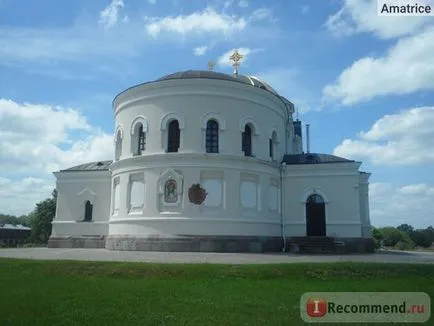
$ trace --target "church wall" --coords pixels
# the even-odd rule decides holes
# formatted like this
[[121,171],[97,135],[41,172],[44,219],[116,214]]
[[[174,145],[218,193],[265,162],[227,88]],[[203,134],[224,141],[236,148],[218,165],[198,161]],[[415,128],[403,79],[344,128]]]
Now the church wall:
[[361,237],[361,226],[359,204],[358,173],[358,167],[359,163],[331,164],[287,166],[285,173],[284,195],[285,201],[285,234],[288,236],[306,236],[306,213],[305,202],[308,196],[314,192],[322,196],[325,201],[326,221],[326,235],[337,237]]
[[371,237],[372,235],[370,218],[369,207],[369,183],[368,181],[370,174],[366,173],[359,173],[359,197],[360,213],[362,225],[362,237]]
[[[119,178],[125,205],[120,204],[121,209],[117,215],[112,215],[110,219],[109,235],[123,235],[172,237],[180,235],[245,236],[281,236],[279,208],[270,209],[269,191],[271,184],[275,189],[278,184],[279,173],[276,167],[266,162],[259,163],[249,157],[240,160],[225,156],[211,158],[205,154],[179,154],[176,159],[170,160],[167,155],[136,157],[116,163],[113,167],[113,179]],[[128,199],[128,182],[131,174],[137,175],[142,174],[145,181],[145,191],[144,207],[141,214],[137,211],[133,214],[129,213],[126,203]],[[167,179],[169,174],[183,188],[178,201],[173,203],[165,204],[160,189]],[[209,197],[200,206],[190,203],[188,193],[190,186],[199,182],[209,193]]]
[[175,118],[180,120],[181,137],[180,152],[190,153],[205,152],[205,135],[206,121],[211,118],[218,120],[220,129],[219,136],[219,150],[221,154],[243,156],[241,145],[242,121],[250,122],[254,125],[253,146],[253,153],[258,158],[270,161],[269,154],[269,139],[273,130],[277,130],[278,136],[277,155],[276,160],[280,161],[285,151],[285,110],[283,104],[273,95],[266,91],[243,85],[235,85],[231,82],[209,80],[193,81],[183,80],[176,83],[169,81],[157,87],[155,85],[143,92],[131,95],[131,100],[118,104],[115,120],[116,126],[122,126],[124,131],[123,148],[123,158],[131,156],[131,125],[136,117],[141,116],[146,119],[148,126],[148,132],[146,136],[146,149],[143,155],[149,155],[165,152],[167,141],[167,130],[163,130],[167,122]]
[[[53,224],[53,229],[52,236],[89,235],[104,235],[108,233],[108,228],[107,224],[109,215],[110,199],[110,176],[108,171],[104,171],[92,172],[88,171],[78,172],[69,172],[56,172],[57,181],[56,188],[58,192],[56,214]],[[85,204],[88,199],[93,205],[91,222],[84,222],[85,212]]]

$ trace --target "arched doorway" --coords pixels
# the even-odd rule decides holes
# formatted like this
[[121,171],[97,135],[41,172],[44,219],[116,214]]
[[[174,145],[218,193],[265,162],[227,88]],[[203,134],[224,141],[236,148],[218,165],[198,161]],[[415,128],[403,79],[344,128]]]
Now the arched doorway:
[[308,198],[306,202],[306,236],[326,236],[326,231],[325,208],[325,203],[323,199],[320,195],[316,194],[311,194]]

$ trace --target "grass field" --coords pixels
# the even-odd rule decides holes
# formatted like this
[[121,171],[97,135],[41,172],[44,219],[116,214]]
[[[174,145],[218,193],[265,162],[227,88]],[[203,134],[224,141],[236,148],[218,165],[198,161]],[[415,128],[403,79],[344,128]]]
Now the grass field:
[[434,265],[422,265],[347,263],[259,265],[174,265],[130,263],[115,263],[60,261],[40,261],[0,259],[0,325],[158,325],[303,325],[299,313],[299,301],[302,293],[310,291],[394,291],[398,292],[415,291],[425,292],[434,297]]

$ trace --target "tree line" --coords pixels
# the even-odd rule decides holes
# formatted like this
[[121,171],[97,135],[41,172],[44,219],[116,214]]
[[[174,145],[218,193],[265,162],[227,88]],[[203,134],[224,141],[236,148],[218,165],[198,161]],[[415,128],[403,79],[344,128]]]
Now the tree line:
[[372,230],[373,238],[377,248],[384,247],[392,247],[401,250],[409,250],[417,248],[415,247],[428,248],[434,244],[434,228],[430,226],[424,229],[416,229],[412,226],[408,224],[402,224],[397,227],[385,227],[377,228],[373,227]]

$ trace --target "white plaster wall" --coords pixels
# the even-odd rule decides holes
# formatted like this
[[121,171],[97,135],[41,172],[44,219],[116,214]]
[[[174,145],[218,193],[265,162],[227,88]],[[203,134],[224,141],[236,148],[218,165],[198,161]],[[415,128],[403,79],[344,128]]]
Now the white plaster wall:
[[[123,160],[112,165],[113,178],[119,178],[121,193],[120,209],[118,214],[110,217],[109,235],[155,236],[204,235],[280,236],[281,232],[279,212],[269,209],[269,195],[270,179],[277,180],[280,172],[277,167],[272,163],[251,158],[236,158],[231,156],[203,154],[188,154],[168,155],[141,156]],[[183,195],[179,205],[174,208],[161,209],[157,187],[160,175],[169,168],[178,171],[182,175]],[[129,214],[127,204],[128,198],[127,194],[129,174],[143,173],[146,181],[145,202],[142,214]],[[246,177],[246,171],[257,180],[257,202],[254,208],[243,208],[241,204],[240,179]],[[201,205],[194,205],[188,201],[188,189],[193,184],[202,182],[205,189],[211,193],[212,205],[207,205],[206,201]],[[211,185],[212,189],[205,187]],[[252,201],[253,197],[246,200]],[[221,197],[217,194],[221,191]],[[220,186],[218,180],[222,181]]]
[[329,163],[327,164],[297,165],[290,165],[286,166],[284,186],[285,214],[285,232],[286,236],[306,236],[306,221],[305,200],[310,193],[314,190],[321,195],[326,202],[326,235],[338,237],[361,237],[361,222],[359,204],[359,175],[358,170],[360,163]]
[[[110,201],[110,175],[108,171],[88,171],[78,172],[66,171],[54,173],[56,177],[57,200],[56,215],[53,221],[53,228],[52,235],[57,236],[80,235],[104,235],[108,233],[108,225]],[[93,205],[93,213],[91,222],[83,222],[85,210],[85,201],[90,200]]]
[[[146,149],[143,155],[161,154],[165,152],[167,141],[167,131],[162,131],[162,121],[178,118],[181,126],[181,135],[180,152],[187,153],[205,153],[205,131],[204,127],[208,118],[214,118],[219,121],[220,130],[219,139],[219,154],[243,156],[241,145],[241,127],[242,121],[253,122],[256,128],[253,138],[253,153],[258,158],[269,161],[269,140],[273,130],[277,131],[279,143],[277,147],[276,160],[280,162],[285,151],[285,123],[287,119],[285,106],[281,100],[271,93],[252,86],[227,81],[206,79],[196,80],[183,79],[185,80],[173,80],[137,86],[119,95],[115,102],[115,126],[123,130],[122,146],[123,150],[121,158],[131,157],[131,125],[136,117],[141,117],[147,122],[148,130],[146,137]],[[289,142],[293,143],[290,137]]]
[[360,212],[362,227],[362,236],[368,238],[372,237],[372,231],[370,218],[369,197],[369,182],[368,182],[370,175],[369,173],[359,173],[359,200]]

